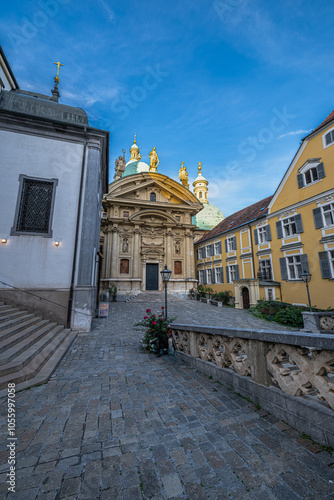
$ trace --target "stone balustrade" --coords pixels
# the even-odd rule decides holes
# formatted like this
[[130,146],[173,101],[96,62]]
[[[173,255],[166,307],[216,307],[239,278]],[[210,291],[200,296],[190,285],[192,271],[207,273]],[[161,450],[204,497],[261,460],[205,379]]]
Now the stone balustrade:
[[[268,411],[275,412],[291,424],[305,432],[312,433],[315,411],[318,416],[318,423],[323,419],[332,424],[321,433],[321,424],[314,436],[321,442],[334,444],[334,335],[299,332],[259,331],[176,324],[171,324],[171,328],[176,354],[197,368],[211,375],[249,397]],[[304,417],[304,422],[296,422],[293,414]],[[309,422],[306,426],[307,416],[304,407],[309,409]]]

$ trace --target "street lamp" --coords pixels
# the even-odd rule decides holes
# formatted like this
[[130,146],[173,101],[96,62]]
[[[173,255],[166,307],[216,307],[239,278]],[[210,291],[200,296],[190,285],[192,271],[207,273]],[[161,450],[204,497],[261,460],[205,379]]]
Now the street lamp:
[[160,273],[165,286],[165,320],[167,320],[167,284],[170,278],[171,273],[170,269],[169,271],[166,264],[164,268]]
[[305,272],[300,274],[300,278],[301,278],[303,282],[305,282],[307,290],[309,306],[310,312],[312,312],[311,302],[309,290],[309,287],[308,283],[310,282],[311,278],[312,275],[308,272]]

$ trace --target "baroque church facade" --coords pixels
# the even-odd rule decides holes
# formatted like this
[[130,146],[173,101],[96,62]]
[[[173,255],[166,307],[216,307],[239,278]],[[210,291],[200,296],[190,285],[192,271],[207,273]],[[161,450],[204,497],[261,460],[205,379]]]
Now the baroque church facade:
[[[186,296],[188,292],[197,282],[195,270],[194,241],[211,229],[224,218],[220,210],[208,203],[207,197],[208,183],[201,173],[202,164],[199,165],[199,174],[194,183],[194,194],[189,190],[188,175],[182,161],[179,177],[180,183],[163,174],[158,172],[159,158],[154,147],[149,155],[150,161],[149,165],[141,160],[140,150],[135,139],[130,151],[132,157],[126,164],[125,153],[116,160],[114,181],[109,185],[108,193],[103,200],[102,228],[103,260],[101,277],[102,287],[107,289],[111,282],[116,284],[119,294],[124,296],[137,294],[143,292],[164,289],[160,273],[166,265],[172,272],[168,288],[169,292],[181,296]],[[203,211],[208,215],[199,217]]]

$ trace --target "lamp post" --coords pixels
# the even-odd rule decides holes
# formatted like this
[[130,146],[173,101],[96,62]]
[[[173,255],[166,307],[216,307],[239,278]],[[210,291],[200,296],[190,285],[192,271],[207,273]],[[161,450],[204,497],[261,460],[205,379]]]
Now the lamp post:
[[167,284],[170,278],[171,272],[172,271],[168,270],[167,265],[165,265],[163,270],[160,272],[162,279],[165,285],[165,320],[167,320]]
[[303,282],[305,282],[307,290],[309,306],[310,312],[312,312],[311,302],[309,290],[309,286],[308,283],[310,282],[311,278],[312,275],[308,272],[304,272],[300,274],[300,278],[301,278]]

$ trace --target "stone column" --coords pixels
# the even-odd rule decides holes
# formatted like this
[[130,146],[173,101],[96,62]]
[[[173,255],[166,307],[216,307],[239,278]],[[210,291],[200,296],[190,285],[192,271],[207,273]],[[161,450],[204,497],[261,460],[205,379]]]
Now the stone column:
[[191,232],[190,231],[186,231],[185,236],[185,265],[186,263],[184,275],[185,273],[185,278],[194,278],[195,276],[194,261],[194,253],[193,236]]
[[104,248],[103,250],[104,256],[103,263],[104,261],[103,270],[103,278],[108,278],[111,276],[111,272],[112,244],[112,228],[108,227],[105,232]]
[[140,263],[141,259],[140,250],[140,230],[138,225],[136,225],[134,231],[134,243],[133,264],[133,278],[140,278]]
[[113,236],[112,239],[111,261],[111,275],[110,277],[114,279],[118,276],[119,272],[118,268],[119,254],[119,232],[118,225],[114,225],[112,229]]
[[173,273],[172,264],[172,255],[173,249],[172,245],[173,243],[172,239],[173,233],[171,229],[172,228],[167,228],[166,235],[166,243],[165,258],[165,262],[169,270],[170,269]]

